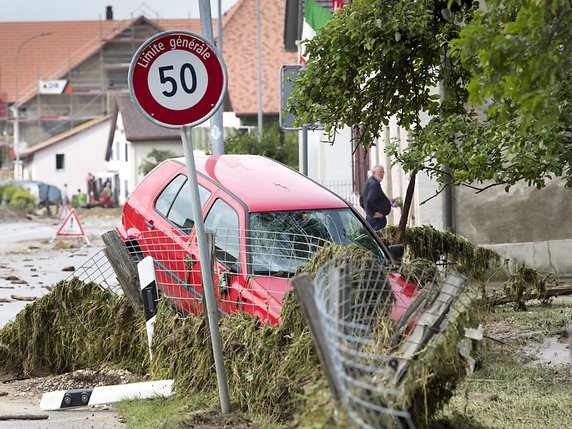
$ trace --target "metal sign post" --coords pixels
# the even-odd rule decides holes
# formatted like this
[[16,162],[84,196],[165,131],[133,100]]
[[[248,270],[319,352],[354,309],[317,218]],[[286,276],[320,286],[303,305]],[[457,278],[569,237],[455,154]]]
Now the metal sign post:
[[138,50],[131,61],[128,81],[132,100],[149,120],[163,127],[180,129],[189,180],[195,225],[201,263],[201,273],[205,295],[222,412],[229,413],[230,407],[227,380],[222,353],[222,343],[218,326],[219,315],[215,295],[213,278],[211,274],[206,234],[204,229],[192,140],[192,127],[206,120],[213,115],[222,103],[227,85],[227,71],[221,56],[211,43],[199,35],[185,31],[171,31],[161,33],[147,40]]
[[280,74],[279,79],[280,85],[279,102],[280,106],[279,117],[279,123],[282,130],[300,130],[303,128],[295,127],[294,124],[295,118],[291,113],[286,110],[288,106],[288,101],[291,95],[291,93],[294,87],[294,82],[303,66],[300,64],[285,64],[280,67]]

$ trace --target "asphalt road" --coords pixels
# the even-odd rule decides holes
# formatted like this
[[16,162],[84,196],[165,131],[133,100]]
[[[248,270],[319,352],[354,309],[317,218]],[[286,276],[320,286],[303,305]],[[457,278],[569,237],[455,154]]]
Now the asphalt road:
[[[51,241],[62,223],[55,218],[38,218],[31,221],[12,222],[13,218],[9,218],[10,222],[0,223],[0,328],[14,318],[30,301],[34,297],[40,297],[47,293],[50,286],[73,275],[72,268],[78,268],[93,255],[101,250],[103,245],[100,235],[113,228],[120,219],[120,210],[93,209],[78,212],[78,217],[90,243],[89,246],[83,238],[67,237],[57,237]],[[72,429],[79,428],[95,428],[99,429],[124,428],[124,424],[118,421],[116,410],[111,406],[84,407],[66,411],[42,411],[39,407],[41,395],[32,393],[26,388],[34,380],[21,380],[0,383],[0,429],[17,428],[35,429],[54,428]],[[49,416],[42,420],[3,420],[2,416],[24,414]]]

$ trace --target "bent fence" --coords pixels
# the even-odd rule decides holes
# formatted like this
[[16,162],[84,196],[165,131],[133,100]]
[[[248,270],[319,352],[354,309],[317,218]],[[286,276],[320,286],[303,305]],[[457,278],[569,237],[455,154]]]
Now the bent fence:
[[[183,313],[200,313],[204,305],[204,296],[201,278],[201,263],[212,264],[217,305],[222,316],[235,312],[245,312],[261,318],[262,322],[279,323],[280,311],[284,295],[290,287],[291,281],[298,269],[309,261],[314,253],[328,241],[306,234],[272,231],[242,231],[218,228],[212,240],[210,261],[204,262],[199,258],[197,245],[193,238],[182,234],[175,230],[166,231],[152,230],[126,243],[127,253],[135,264],[149,254],[154,260],[158,289]],[[88,260],[72,275],[82,280],[95,282],[117,294],[120,289],[118,278],[105,254],[103,250]]]
[[[294,289],[302,303],[325,371],[334,397],[341,399],[351,420],[360,428],[414,428],[422,416],[411,416],[411,410],[428,412],[427,406],[418,407],[413,404],[416,400],[413,386],[406,385],[411,379],[406,376],[414,361],[423,358],[429,348],[433,347],[432,338],[445,330],[476,294],[467,284],[465,277],[455,272],[443,273],[434,268],[405,264],[396,267],[387,261],[356,259],[352,260],[339,256],[323,264],[313,282],[307,276],[294,279]],[[413,295],[408,294],[408,289],[420,286]]]

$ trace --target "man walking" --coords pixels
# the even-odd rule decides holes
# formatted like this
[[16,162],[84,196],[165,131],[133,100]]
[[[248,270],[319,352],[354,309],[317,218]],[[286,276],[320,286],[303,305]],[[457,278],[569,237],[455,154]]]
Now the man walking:
[[360,200],[366,213],[366,220],[371,225],[374,230],[378,231],[386,226],[387,222],[386,216],[390,213],[391,207],[391,203],[382,190],[380,183],[384,177],[385,173],[383,166],[379,165],[375,165],[372,169],[372,174],[365,183],[363,191]]

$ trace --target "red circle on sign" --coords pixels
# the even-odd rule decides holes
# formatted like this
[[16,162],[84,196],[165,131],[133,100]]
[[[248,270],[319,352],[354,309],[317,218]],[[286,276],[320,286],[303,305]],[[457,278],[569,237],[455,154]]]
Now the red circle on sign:
[[176,128],[185,125],[196,125],[209,118],[218,108],[222,102],[226,87],[226,69],[223,61],[213,46],[199,35],[184,31],[170,31],[161,33],[149,39],[138,49],[131,62],[129,72],[129,87],[132,98],[147,118],[161,126]]

